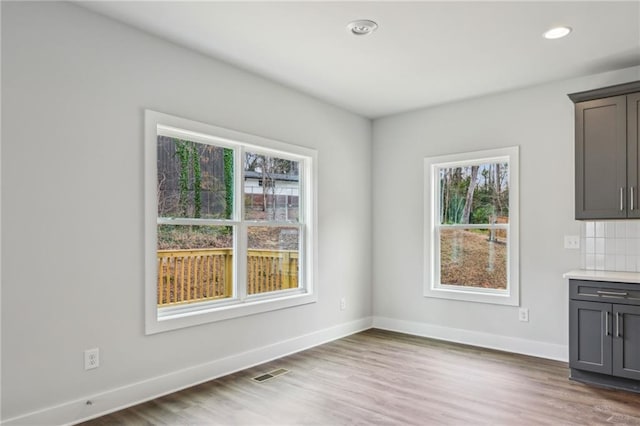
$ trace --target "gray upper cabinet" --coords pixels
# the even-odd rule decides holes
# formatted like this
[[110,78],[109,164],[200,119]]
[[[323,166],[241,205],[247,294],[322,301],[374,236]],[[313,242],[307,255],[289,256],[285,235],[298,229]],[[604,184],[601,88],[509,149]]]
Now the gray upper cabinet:
[[575,219],[615,219],[640,218],[640,210],[638,193],[640,160],[638,131],[640,95],[640,81],[568,95],[575,103]]
[[640,198],[637,192],[638,187],[640,187],[640,136],[639,130],[640,122],[640,93],[633,93],[627,96],[627,119],[628,161],[628,173],[627,171],[629,185],[633,184],[636,189],[634,192],[634,208],[629,210],[628,218],[640,218],[640,209],[638,205]]

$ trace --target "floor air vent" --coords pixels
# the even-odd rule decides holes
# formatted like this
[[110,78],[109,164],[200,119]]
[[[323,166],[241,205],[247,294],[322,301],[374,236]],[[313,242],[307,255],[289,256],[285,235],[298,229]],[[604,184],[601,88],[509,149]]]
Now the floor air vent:
[[253,378],[252,380],[258,382],[264,382],[268,380],[272,379],[278,376],[285,374],[289,372],[289,370],[282,368],[281,368],[258,376]]

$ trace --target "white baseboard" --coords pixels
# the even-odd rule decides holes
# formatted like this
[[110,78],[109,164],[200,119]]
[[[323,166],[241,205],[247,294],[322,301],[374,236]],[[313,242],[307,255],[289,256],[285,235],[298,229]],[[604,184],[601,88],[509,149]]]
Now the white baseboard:
[[[2,421],[2,426],[30,425],[64,425],[76,423],[103,415],[245,369],[371,328],[375,328],[493,349],[562,361],[568,361],[568,350],[566,346],[467,330],[432,325],[424,323],[380,317],[368,317],[276,343],[231,356],[145,380],[58,405],[15,417]],[[92,405],[85,404],[89,399]]]
[[[106,414],[220,377],[331,341],[371,328],[372,320],[370,316],[361,319],[276,343],[231,356],[145,380],[62,404],[2,421],[2,426],[29,425],[63,425],[76,423]],[[86,404],[90,399],[91,405]]]
[[423,323],[380,317],[373,317],[373,328],[399,332],[419,336],[482,347],[566,362],[568,361],[568,347],[564,345],[554,344],[518,338],[460,329],[439,326]]

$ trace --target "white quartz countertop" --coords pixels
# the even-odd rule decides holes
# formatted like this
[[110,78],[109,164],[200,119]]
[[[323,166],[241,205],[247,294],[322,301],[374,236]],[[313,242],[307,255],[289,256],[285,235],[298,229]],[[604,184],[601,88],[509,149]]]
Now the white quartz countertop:
[[563,278],[596,281],[608,281],[615,282],[636,283],[640,283],[640,272],[629,272],[607,271],[585,270],[572,270],[563,274]]

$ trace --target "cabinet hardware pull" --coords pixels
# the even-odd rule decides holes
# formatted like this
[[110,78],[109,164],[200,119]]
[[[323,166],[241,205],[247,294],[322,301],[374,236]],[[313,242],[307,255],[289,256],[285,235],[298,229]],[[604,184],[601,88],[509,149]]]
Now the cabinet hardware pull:
[[634,209],[634,188],[632,185],[630,188],[630,210],[633,211]]
[[622,324],[620,320],[623,318],[624,313],[620,314],[617,311],[616,314],[616,337],[623,337]]
[[611,296],[624,297],[628,296],[628,292],[619,292],[609,291],[597,290],[596,293],[600,295],[607,296]]
[[622,186],[620,189],[620,211],[624,211],[624,204],[623,200],[624,196],[624,189]]
[[609,336],[609,312],[603,312],[605,315],[605,336]]

